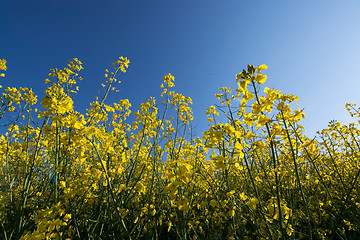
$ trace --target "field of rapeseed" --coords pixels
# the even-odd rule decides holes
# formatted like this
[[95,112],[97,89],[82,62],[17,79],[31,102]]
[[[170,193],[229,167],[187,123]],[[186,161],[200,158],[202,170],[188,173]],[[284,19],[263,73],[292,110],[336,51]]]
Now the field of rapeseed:
[[[96,99],[84,115],[73,110],[73,97],[78,89],[76,84],[81,78],[78,73],[82,68],[82,63],[74,58],[63,70],[53,69],[45,81],[47,88],[41,101],[42,109],[36,109],[37,97],[30,88],[2,88],[0,103],[0,118],[9,124],[7,131],[0,136],[0,223],[0,239],[227,239],[360,239],[360,189],[359,185],[360,133],[359,127],[360,109],[353,104],[345,105],[355,122],[347,125],[334,121],[313,140],[305,136],[301,121],[306,115],[299,109],[292,109],[298,98],[264,86],[267,77],[262,73],[267,69],[266,65],[254,66],[250,65],[236,76],[237,89],[222,87],[216,96],[221,102],[218,107],[210,106],[206,114],[211,125],[201,136],[195,137],[191,135],[192,99],[174,91],[174,76],[165,74],[160,101],[150,98],[134,112],[130,111],[131,104],[126,98],[109,105],[105,103],[108,95],[116,93],[117,75],[125,73],[129,63],[127,58],[120,57],[113,65],[113,71],[106,70],[105,94]],[[0,60],[0,70],[6,70],[6,60]]]

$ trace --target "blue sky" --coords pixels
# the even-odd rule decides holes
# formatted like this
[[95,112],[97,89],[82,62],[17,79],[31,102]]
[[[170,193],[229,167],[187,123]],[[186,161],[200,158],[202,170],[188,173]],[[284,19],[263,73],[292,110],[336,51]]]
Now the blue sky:
[[192,0],[159,0],[155,1],[143,0],[115,1],[44,0],[28,1],[0,1],[0,58],[8,60],[6,78],[0,80],[2,86],[22,86],[31,87],[41,97],[45,88],[44,81],[51,68],[64,68],[71,58],[78,57],[84,64],[84,69],[80,73],[84,80],[79,83],[80,91],[75,98],[75,110],[83,113],[101,89],[100,84],[105,81],[104,70],[111,67],[111,63],[121,56],[130,58],[130,67],[126,74],[118,77],[122,82],[119,93],[111,97],[108,102],[114,102],[121,98],[129,98],[134,108],[151,96],[158,97],[161,92],[159,87],[165,74],[170,73],[175,76],[176,91],[192,98],[195,121],[195,129],[199,135],[208,126],[205,113],[209,106],[219,103],[214,95],[221,86],[235,87],[235,75],[249,64],[257,65],[264,64],[268,65],[266,86],[299,96],[299,108],[305,108],[306,119],[302,122],[310,136],[325,127],[329,121],[335,119],[345,123],[351,121],[344,107],[347,102],[360,103],[360,79],[358,71],[360,63],[360,1],[334,1],[326,0],[290,1]]

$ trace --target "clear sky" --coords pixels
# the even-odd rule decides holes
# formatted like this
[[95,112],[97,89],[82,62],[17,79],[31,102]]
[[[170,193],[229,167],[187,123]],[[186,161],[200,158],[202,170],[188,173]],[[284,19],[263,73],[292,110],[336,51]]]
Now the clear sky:
[[345,123],[351,121],[344,107],[347,102],[360,103],[360,1],[306,0],[302,1],[276,0],[257,1],[229,0],[127,0],[82,1],[78,0],[0,0],[0,58],[8,61],[5,79],[0,79],[2,86],[23,86],[30,87],[40,96],[39,104],[45,88],[44,81],[51,68],[63,69],[71,58],[78,57],[84,64],[85,69],[80,72],[84,79],[79,83],[80,91],[75,98],[75,110],[83,112],[101,89],[100,84],[105,81],[104,70],[111,67],[111,63],[121,56],[130,58],[130,67],[126,74],[118,77],[122,82],[119,93],[111,97],[107,103],[117,101],[121,98],[129,98],[135,111],[137,105],[151,96],[158,97],[161,92],[159,87],[165,74],[170,73],[175,76],[176,91],[192,98],[196,132],[200,134],[207,126],[205,111],[211,105],[219,103],[214,95],[221,86],[235,87],[235,75],[249,64],[257,65],[264,64],[268,65],[266,86],[299,96],[299,108],[305,108],[306,120],[302,121],[310,136],[325,127],[329,121],[335,119]]

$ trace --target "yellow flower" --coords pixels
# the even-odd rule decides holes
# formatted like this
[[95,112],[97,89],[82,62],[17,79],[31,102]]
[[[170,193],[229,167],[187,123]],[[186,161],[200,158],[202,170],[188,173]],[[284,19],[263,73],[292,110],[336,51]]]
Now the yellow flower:
[[59,187],[60,185],[61,188],[65,188],[66,186],[66,182],[64,181],[60,181]]
[[267,76],[265,75],[256,75],[255,77],[255,81],[260,84],[265,83],[265,82],[267,78]]
[[255,210],[257,205],[258,203],[259,205],[259,201],[258,199],[254,197],[255,198],[251,198],[247,203],[248,206],[253,210]]
[[64,221],[69,221],[67,220],[71,219],[71,214],[65,214],[65,216],[63,218]]
[[260,70],[264,70],[268,69],[267,65],[263,64],[261,65],[260,65],[256,68]]
[[6,71],[7,70],[7,66],[6,65],[7,61],[4,59],[0,59],[0,70],[5,70]]

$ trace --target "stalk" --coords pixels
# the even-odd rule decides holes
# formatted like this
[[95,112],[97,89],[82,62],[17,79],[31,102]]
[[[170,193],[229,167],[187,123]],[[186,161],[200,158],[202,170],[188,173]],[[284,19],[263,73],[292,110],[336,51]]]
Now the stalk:
[[[283,239],[286,239],[286,233],[282,226],[282,221],[281,202],[280,198],[279,179],[278,174],[276,168],[277,170],[277,162],[275,153],[275,149],[273,141],[271,134],[270,128],[268,123],[265,124],[266,128],[268,137],[270,140],[270,146],[271,154],[270,156],[273,162],[273,166],[274,170],[276,187],[276,193],[278,206],[279,212],[279,217],[280,227],[282,234]],[[258,95],[258,93],[256,87],[255,82],[253,79],[251,80],[255,95],[257,103],[260,105],[261,105]]]
[[293,146],[290,136],[289,131],[287,127],[286,121],[284,117],[283,111],[281,111],[283,122],[287,135],[288,140],[289,142],[293,160],[295,169],[296,177],[296,178],[298,182],[301,193],[302,198],[305,206],[306,213],[306,217],[308,228],[309,234],[309,238],[312,239],[312,232],[310,220],[310,216],[308,206],[308,204],[306,200],[299,174],[298,166],[296,160],[295,152]]
[[111,181],[109,176],[107,170],[104,165],[103,162],[102,158],[94,142],[90,140],[90,141],[94,148],[97,156],[104,172],[105,174],[109,189],[110,194],[115,204],[115,207],[119,216],[121,223],[127,235],[130,240],[132,239],[130,233],[129,233],[122,216],[116,199],[114,195]]

